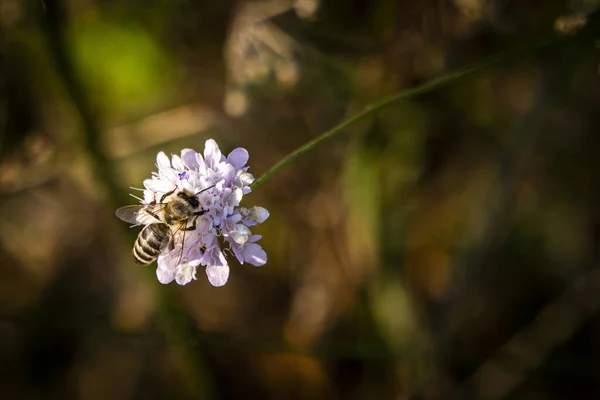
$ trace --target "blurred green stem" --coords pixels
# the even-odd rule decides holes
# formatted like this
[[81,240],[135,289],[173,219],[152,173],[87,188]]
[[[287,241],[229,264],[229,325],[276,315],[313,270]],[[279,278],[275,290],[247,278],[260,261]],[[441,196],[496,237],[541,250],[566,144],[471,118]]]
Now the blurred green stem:
[[449,73],[408,91],[386,97],[367,106],[361,112],[346,120],[290,153],[261,176],[251,185],[253,190],[257,188],[279,171],[305,153],[341,133],[348,127],[385,108],[450,84],[481,71],[523,56],[531,55],[545,49],[585,39],[593,38],[598,32],[594,32],[595,24],[600,13],[598,11],[588,15],[588,25],[577,34],[572,36],[556,36],[550,39],[527,46],[518,47],[475,64]]
[[[113,166],[103,150],[98,125],[91,106],[88,102],[81,84],[77,71],[73,66],[65,42],[63,29],[64,21],[64,11],[60,1],[35,1],[36,13],[39,18],[39,22],[47,41],[50,56],[56,67],[58,76],[62,83],[69,98],[76,109],[82,124],[82,146],[91,161],[95,174],[106,191],[111,203],[114,208],[124,204],[127,200],[126,192],[119,188]],[[197,335],[190,330],[186,321],[187,317],[170,288],[162,285],[156,289],[157,301],[157,310],[159,323],[169,343],[183,362],[184,374],[190,393],[196,398],[204,398],[212,395],[212,390],[201,350],[197,346]]]
[[49,53],[55,65],[60,80],[61,80],[67,94],[78,113],[82,124],[82,131],[83,147],[86,153],[92,156],[94,171],[104,186],[112,203],[121,204],[126,198],[119,189],[115,179],[112,165],[102,149],[99,130],[92,109],[89,105],[81,88],[79,77],[68,56],[61,26],[64,11],[59,2],[55,1],[36,1],[40,26],[41,26],[46,37]]

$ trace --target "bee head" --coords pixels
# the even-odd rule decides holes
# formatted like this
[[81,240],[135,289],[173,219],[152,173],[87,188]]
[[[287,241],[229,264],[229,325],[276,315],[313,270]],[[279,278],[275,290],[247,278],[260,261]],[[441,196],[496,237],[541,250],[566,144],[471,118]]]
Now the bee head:
[[178,197],[183,199],[187,201],[193,209],[194,209],[198,208],[200,204],[199,201],[196,196],[192,195],[189,195],[184,192],[179,192],[177,195]]

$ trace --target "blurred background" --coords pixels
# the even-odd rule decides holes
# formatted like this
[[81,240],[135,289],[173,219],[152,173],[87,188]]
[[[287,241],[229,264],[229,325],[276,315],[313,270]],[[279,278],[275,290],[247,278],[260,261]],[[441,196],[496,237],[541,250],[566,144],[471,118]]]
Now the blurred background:
[[[1,0],[0,9],[0,391],[4,399],[589,399],[600,399],[600,114],[599,43],[579,32],[598,31],[597,0],[428,0],[405,2],[390,0],[205,0]],[[483,71],[383,110],[297,160],[242,200],[245,206],[262,205],[272,213],[266,223],[255,228],[269,257],[266,267],[239,266],[232,258],[230,282],[223,288],[211,287],[202,270],[189,286],[158,284],[154,265],[144,268],[132,263],[131,248],[138,232],[113,216],[117,206],[136,203],[127,194],[153,172],[157,152],[177,153],[186,146],[201,151],[207,138],[215,138],[225,153],[239,146],[249,150],[251,171],[257,177],[292,150],[380,98],[409,89],[490,56],[556,38],[568,40]]]

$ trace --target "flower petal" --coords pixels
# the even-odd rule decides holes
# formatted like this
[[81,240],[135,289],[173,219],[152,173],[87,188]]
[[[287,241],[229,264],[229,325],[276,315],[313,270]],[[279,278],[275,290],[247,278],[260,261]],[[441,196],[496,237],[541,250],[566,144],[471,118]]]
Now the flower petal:
[[248,222],[252,222],[252,225],[263,223],[270,216],[269,212],[265,208],[258,206],[253,206],[248,212],[246,219]]
[[242,250],[242,246],[240,246],[234,243],[233,245],[232,243],[231,249],[236,257],[240,264],[244,264],[243,254]]
[[235,169],[239,169],[245,166],[249,159],[249,155],[247,151],[243,148],[237,148],[232,150],[230,154],[228,155],[227,160]]
[[181,158],[180,157],[176,155],[172,155],[172,166],[175,170],[179,171],[183,171],[185,167],[183,162]]
[[254,180],[254,176],[251,174],[242,170],[238,170],[236,174],[236,183],[240,186],[249,186]]
[[188,169],[193,170],[198,168],[198,164],[196,156],[197,152],[191,149],[186,148],[181,151],[181,158],[183,163]]
[[233,228],[229,233],[230,236],[233,241],[238,244],[243,244],[247,243],[251,235],[251,232],[248,227],[242,224],[236,224]]
[[177,172],[173,168],[169,167],[168,168],[164,168],[161,170],[160,179],[163,181],[169,182],[175,185],[179,180],[179,176]]
[[155,203],[157,200],[155,195],[156,193],[150,190],[145,190],[144,193],[144,201],[141,203],[148,204],[154,201]]
[[[195,258],[192,260],[187,262],[187,264],[191,267],[196,267],[201,264],[201,259],[202,254],[198,251],[197,253],[200,255],[194,255]],[[194,275],[194,279],[196,279],[195,277],[195,273]]]
[[214,247],[214,246],[218,246],[217,238],[215,234],[214,233],[210,233],[208,234],[207,234],[202,237],[202,240],[207,248],[208,249],[210,249]]
[[185,285],[190,282],[196,279],[196,268],[186,263],[177,268],[177,272],[175,276],[176,282],[180,285]]
[[216,142],[212,139],[208,139],[205,144],[204,156],[207,166],[211,168],[217,165],[221,160],[222,155],[220,150]]
[[200,153],[196,153],[196,162],[198,165],[197,170],[200,174],[205,175],[206,173],[206,169],[207,169],[205,161],[203,157]]
[[224,286],[227,283],[229,274],[229,266],[225,265],[223,266],[208,266],[206,269],[206,273],[209,281],[213,286],[218,287]]
[[158,153],[157,158],[157,167],[159,170],[166,169],[171,167],[171,164],[169,159],[165,153],[161,151],[161,152]]
[[236,213],[228,218],[227,222],[230,223],[234,224],[237,223],[242,220],[242,216],[238,213]]
[[236,170],[231,164],[227,163],[219,163],[218,168],[222,178],[226,183],[230,185],[233,181],[235,177],[236,171]]
[[156,270],[157,277],[159,282],[163,284],[168,284],[172,282],[175,278],[175,274],[176,270],[172,269],[168,269],[162,268],[159,266]]
[[251,235],[249,241],[251,243],[256,242],[261,239],[262,239],[262,235]]
[[241,190],[242,189],[236,188],[233,193],[233,203],[231,203],[235,206],[239,205],[243,197],[243,191]]
[[242,251],[244,260],[249,263],[255,266],[261,266],[267,263],[267,255],[265,251],[261,247],[261,246],[255,243],[250,243],[245,245]]
[[166,180],[158,179],[154,179],[149,185],[148,189],[155,192],[160,193],[166,193],[174,189],[175,185],[171,182]]
[[200,233],[198,234],[203,234],[208,232],[212,227],[212,222],[209,218],[203,217],[197,221],[196,227],[196,232]]
[[213,286],[218,287],[225,285],[227,283],[229,274],[229,267],[223,254],[220,250],[217,250],[217,260],[214,260],[214,264],[206,267],[206,273],[209,281]]

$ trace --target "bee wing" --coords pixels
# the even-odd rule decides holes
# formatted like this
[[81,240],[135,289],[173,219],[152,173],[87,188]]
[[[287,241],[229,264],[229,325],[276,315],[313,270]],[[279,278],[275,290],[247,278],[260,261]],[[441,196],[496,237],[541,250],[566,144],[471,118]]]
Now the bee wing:
[[115,215],[120,219],[126,222],[134,224],[139,224],[138,218],[143,215],[143,211],[145,206],[141,205],[130,205],[128,206],[123,206],[116,210]]
[[130,205],[121,207],[115,211],[115,215],[120,219],[126,222],[136,225],[146,225],[159,222],[162,222],[158,213],[161,211],[163,204],[157,204],[155,205]]
[[168,240],[164,240],[162,243],[160,249],[162,253],[165,249],[169,248],[169,252],[173,251],[174,247],[174,234],[172,230],[169,230],[167,236]]

